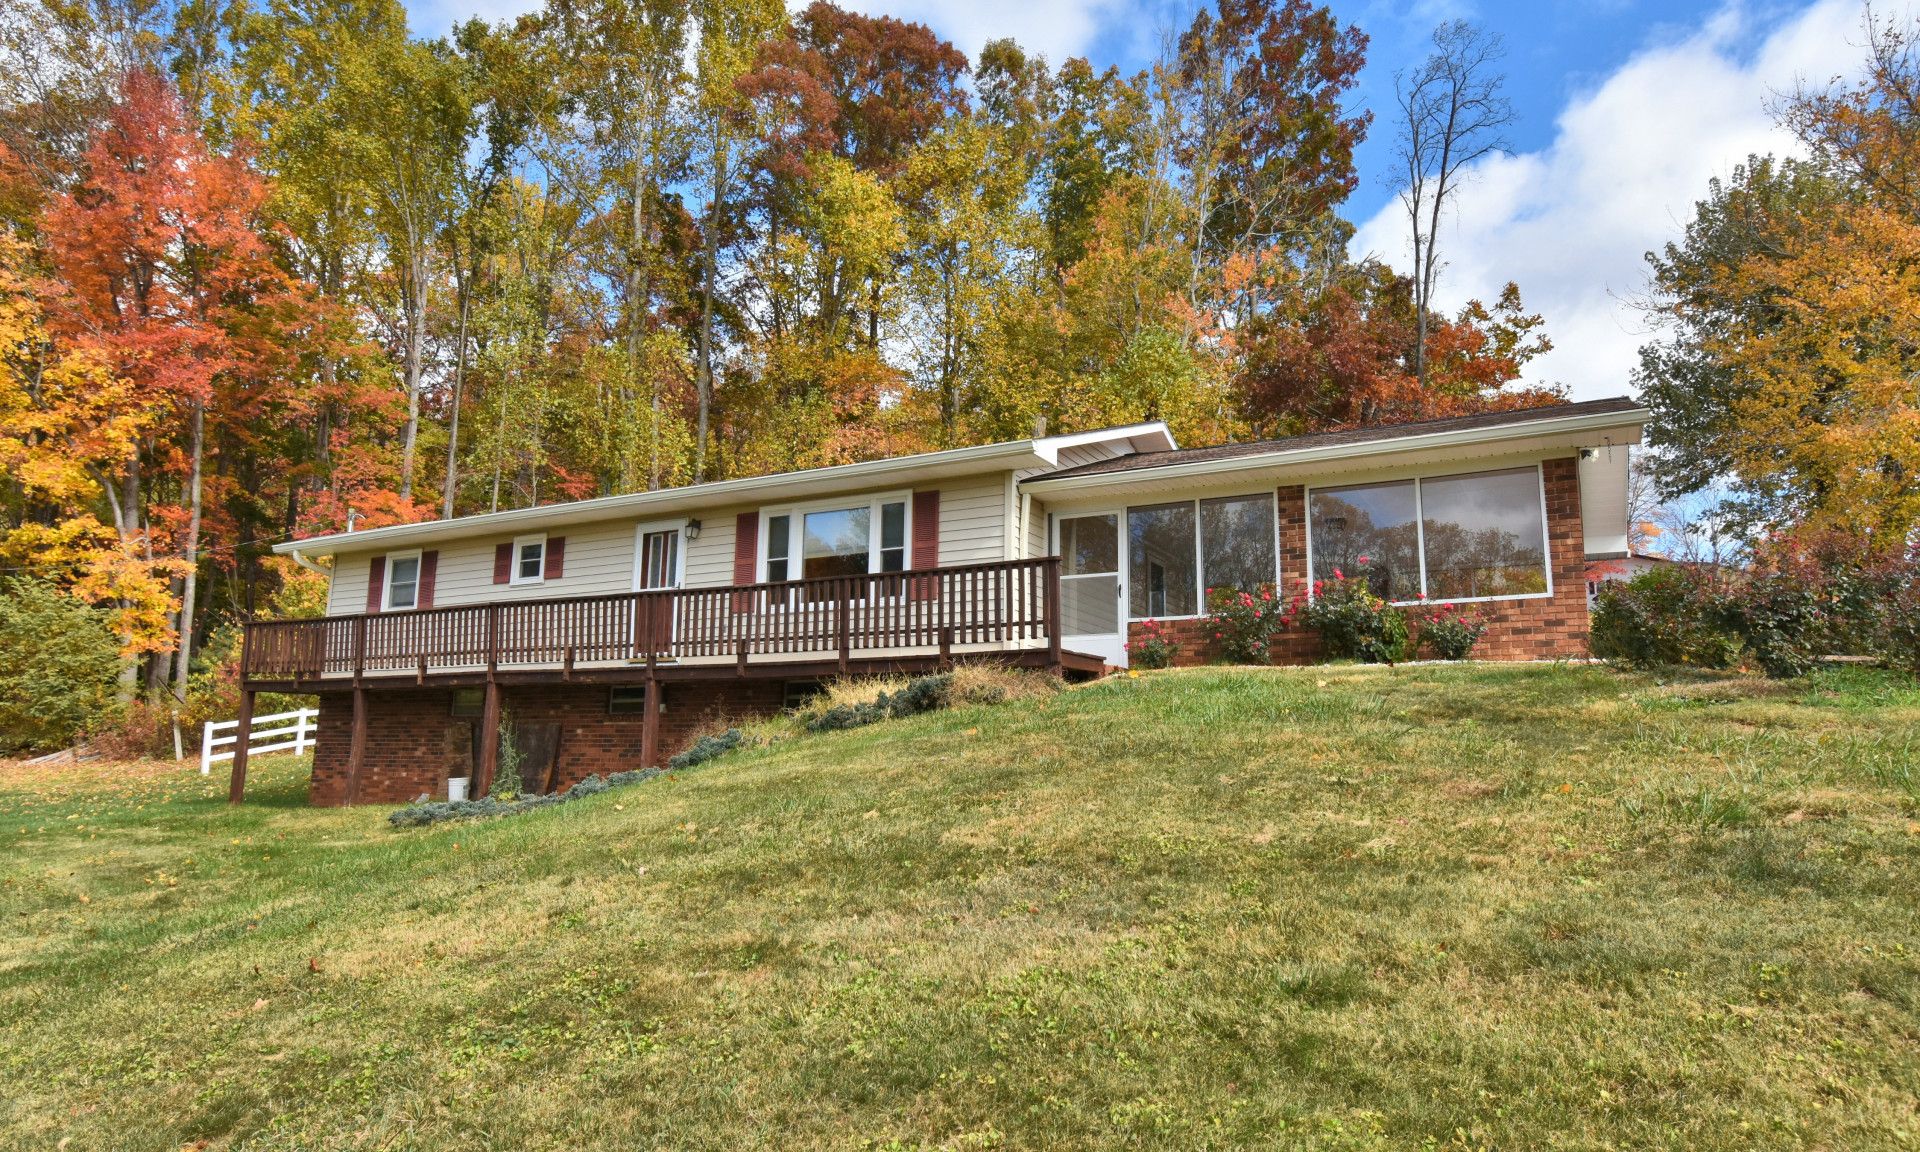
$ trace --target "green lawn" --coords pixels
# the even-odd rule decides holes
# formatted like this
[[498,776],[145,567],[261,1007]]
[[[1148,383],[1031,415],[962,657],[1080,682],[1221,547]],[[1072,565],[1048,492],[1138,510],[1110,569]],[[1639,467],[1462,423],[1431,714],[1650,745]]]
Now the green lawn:
[[1112,680],[1034,703],[970,708],[742,753],[688,773],[508,820],[392,832],[382,809],[308,810],[303,763],[260,762],[246,807],[227,808],[223,780],[188,771],[0,770],[0,1146],[49,1149],[330,1148],[1739,1148],[1920,1148],[1920,690],[1877,673],[1832,674],[1795,686],[1539,666],[1166,673]]

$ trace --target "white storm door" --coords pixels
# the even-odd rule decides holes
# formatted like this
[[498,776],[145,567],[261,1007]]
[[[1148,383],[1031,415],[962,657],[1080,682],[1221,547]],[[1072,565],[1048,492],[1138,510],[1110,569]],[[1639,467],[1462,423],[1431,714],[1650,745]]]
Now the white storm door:
[[1061,594],[1062,646],[1069,650],[1100,657],[1113,666],[1125,667],[1127,663],[1124,628],[1125,585],[1121,562],[1120,512],[1111,511],[1059,517],[1056,521],[1056,553],[1062,557]]

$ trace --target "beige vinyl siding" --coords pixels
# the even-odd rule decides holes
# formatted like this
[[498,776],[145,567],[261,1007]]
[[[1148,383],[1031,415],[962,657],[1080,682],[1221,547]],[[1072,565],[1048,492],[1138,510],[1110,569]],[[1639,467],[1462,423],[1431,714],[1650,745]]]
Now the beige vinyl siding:
[[[569,526],[556,532],[566,537],[565,572],[560,579],[531,585],[494,585],[492,581],[495,546],[514,537],[499,535],[441,544],[435,587],[435,607],[499,601],[623,593],[632,590],[636,520]],[[1007,513],[1008,473],[1000,472],[940,485],[940,565],[948,566],[997,561],[1007,557],[1010,525]],[[732,585],[736,523],[741,511],[760,512],[759,505],[737,505],[719,509],[702,509],[693,514],[702,524],[698,539],[685,542],[685,587],[711,587]],[[328,610],[333,616],[364,612],[369,562],[376,553],[361,552],[336,556]],[[687,517],[678,515],[646,523],[678,524]],[[849,493],[850,503],[872,493]]]
[[700,512],[701,531],[698,539],[687,543],[685,561],[685,587],[727,586],[733,584],[733,566],[737,516],[741,511],[756,510],[743,507],[731,507],[726,509]]
[[1026,546],[1025,556],[1031,558],[1042,557],[1049,554],[1047,509],[1043,502],[1037,499],[1029,499],[1029,518],[1026,527]]
[[[549,534],[565,536],[563,574],[557,579],[522,585],[495,585],[492,581],[496,546],[515,537],[498,535],[440,544],[433,605],[440,607],[508,600],[515,601],[622,593],[631,591],[634,538],[633,522],[611,522],[605,524],[573,525]],[[329,599],[329,613],[337,616],[365,611],[369,566],[374,552],[338,556]]]
[[1003,473],[976,481],[958,482],[941,488],[939,564],[944,567],[1006,560],[1007,506],[1007,483]]

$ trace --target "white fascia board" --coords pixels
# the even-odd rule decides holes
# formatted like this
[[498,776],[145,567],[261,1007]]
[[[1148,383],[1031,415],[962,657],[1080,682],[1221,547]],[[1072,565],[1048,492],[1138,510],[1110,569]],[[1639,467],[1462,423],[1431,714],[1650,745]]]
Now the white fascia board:
[[1057,464],[1038,454],[1036,442],[1028,440],[962,448],[763,476],[539,506],[457,518],[398,525],[284,542],[274,545],[275,553],[326,556],[479,536],[510,535],[530,527],[548,528],[632,517],[666,517],[730,504],[771,503],[808,496],[852,492],[902,481],[909,482]]
[[1074,447],[1125,439],[1132,453],[1175,450],[1178,446],[1164,421],[1151,421],[1133,425],[1103,429],[1080,433],[1044,437],[1032,442],[1035,452],[1057,466],[1060,451]]
[[1603,437],[1618,445],[1639,444],[1650,412],[1646,408],[1530,421],[1503,426],[1416,434],[1355,443],[1325,445],[1188,463],[1051,478],[1041,474],[1022,481],[1023,490],[1041,494],[1062,494],[1139,482],[1205,478],[1243,472],[1267,471],[1335,460],[1348,461],[1369,457],[1454,447],[1482,447],[1542,438],[1562,440],[1569,435]]

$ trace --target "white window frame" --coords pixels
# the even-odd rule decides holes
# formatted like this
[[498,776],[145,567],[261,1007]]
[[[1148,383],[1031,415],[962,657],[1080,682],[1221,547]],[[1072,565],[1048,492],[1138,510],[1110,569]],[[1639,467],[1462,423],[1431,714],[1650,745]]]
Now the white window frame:
[[[515,537],[512,546],[512,562],[509,574],[509,585],[514,586],[522,586],[542,584],[545,580],[544,572],[548,553],[548,538],[546,533],[537,533]],[[524,546],[538,542],[540,549],[540,563],[538,575],[524,578],[521,573]]]
[[[418,610],[422,571],[421,566],[422,550],[410,549],[385,554],[382,575],[382,591],[381,596],[382,610],[386,612]],[[392,598],[394,584],[393,573],[396,560],[411,559],[415,561],[415,578],[413,584],[413,602],[404,606],[395,605]]]
[[[1211,500],[1265,499],[1268,505],[1273,554],[1276,595],[1281,586],[1281,546],[1276,492],[1271,488],[1264,490],[1223,492],[1180,500],[1167,500],[1120,507],[1120,557],[1123,592],[1123,623],[1147,620],[1172,621],[1202,619],[1208,615],[1204,556],[1200,505]],[[1129,518],[1132,510],[1164,507],[1187,503],[1193,510],[1196,612],[1188,614],[1166,614],[1133,616],[1131,603],[1131,536]],[[1063,515],[1083,515],[1078,512],[1068,512]]]
[[686,584],[687,554],[690,542],[685,535],[685,519],[639,523],[635,528],[631,590],[635,592],[643,590],[644,561],[643,550],[646,537],[652,534],[671,531],[677,535],[675,570],[671,587],[675,589],[684,588]]
[[903,503],[902,571],[912,571],[914,509],[911,489],[871,494],[864,497],[858,495],[763,507],[760,512],[759,529],[756,551],[756,583],[768,583],[769,522],[774,516],[789,516],[788,583],[797,582],[805,578],[797,574],[804,562],[804,517],[807,513],[858,509],[864,504],[869,510],[868,575],[881,574],[882,505],[893,503]]
[[1306,570],[1308,595],[1311,599],[1314,580],[1312,518],[1312,499],[1316,490],[1342,489],[1413,481],[1415,499],[1416,552],[1419,570],[1421,598],[1390,602],[1401,607],[1433,603],[1456,604],[1551,599],[1555,592],[1551,525],[1545,490],[1543,462],[1535,461],[1531,466],[1535,474],[1540,506],[1546,590],[1542,592],[1494,596],[1433,598],[1426,595],[1427,577],[1425,558],[1423,488],[1425,480],[1441,480],[1492,472],[1517,471],[1528,466],[1523,464],[1385,478],[1377,480],[1306,487],[1304,493],[1307,545]]

